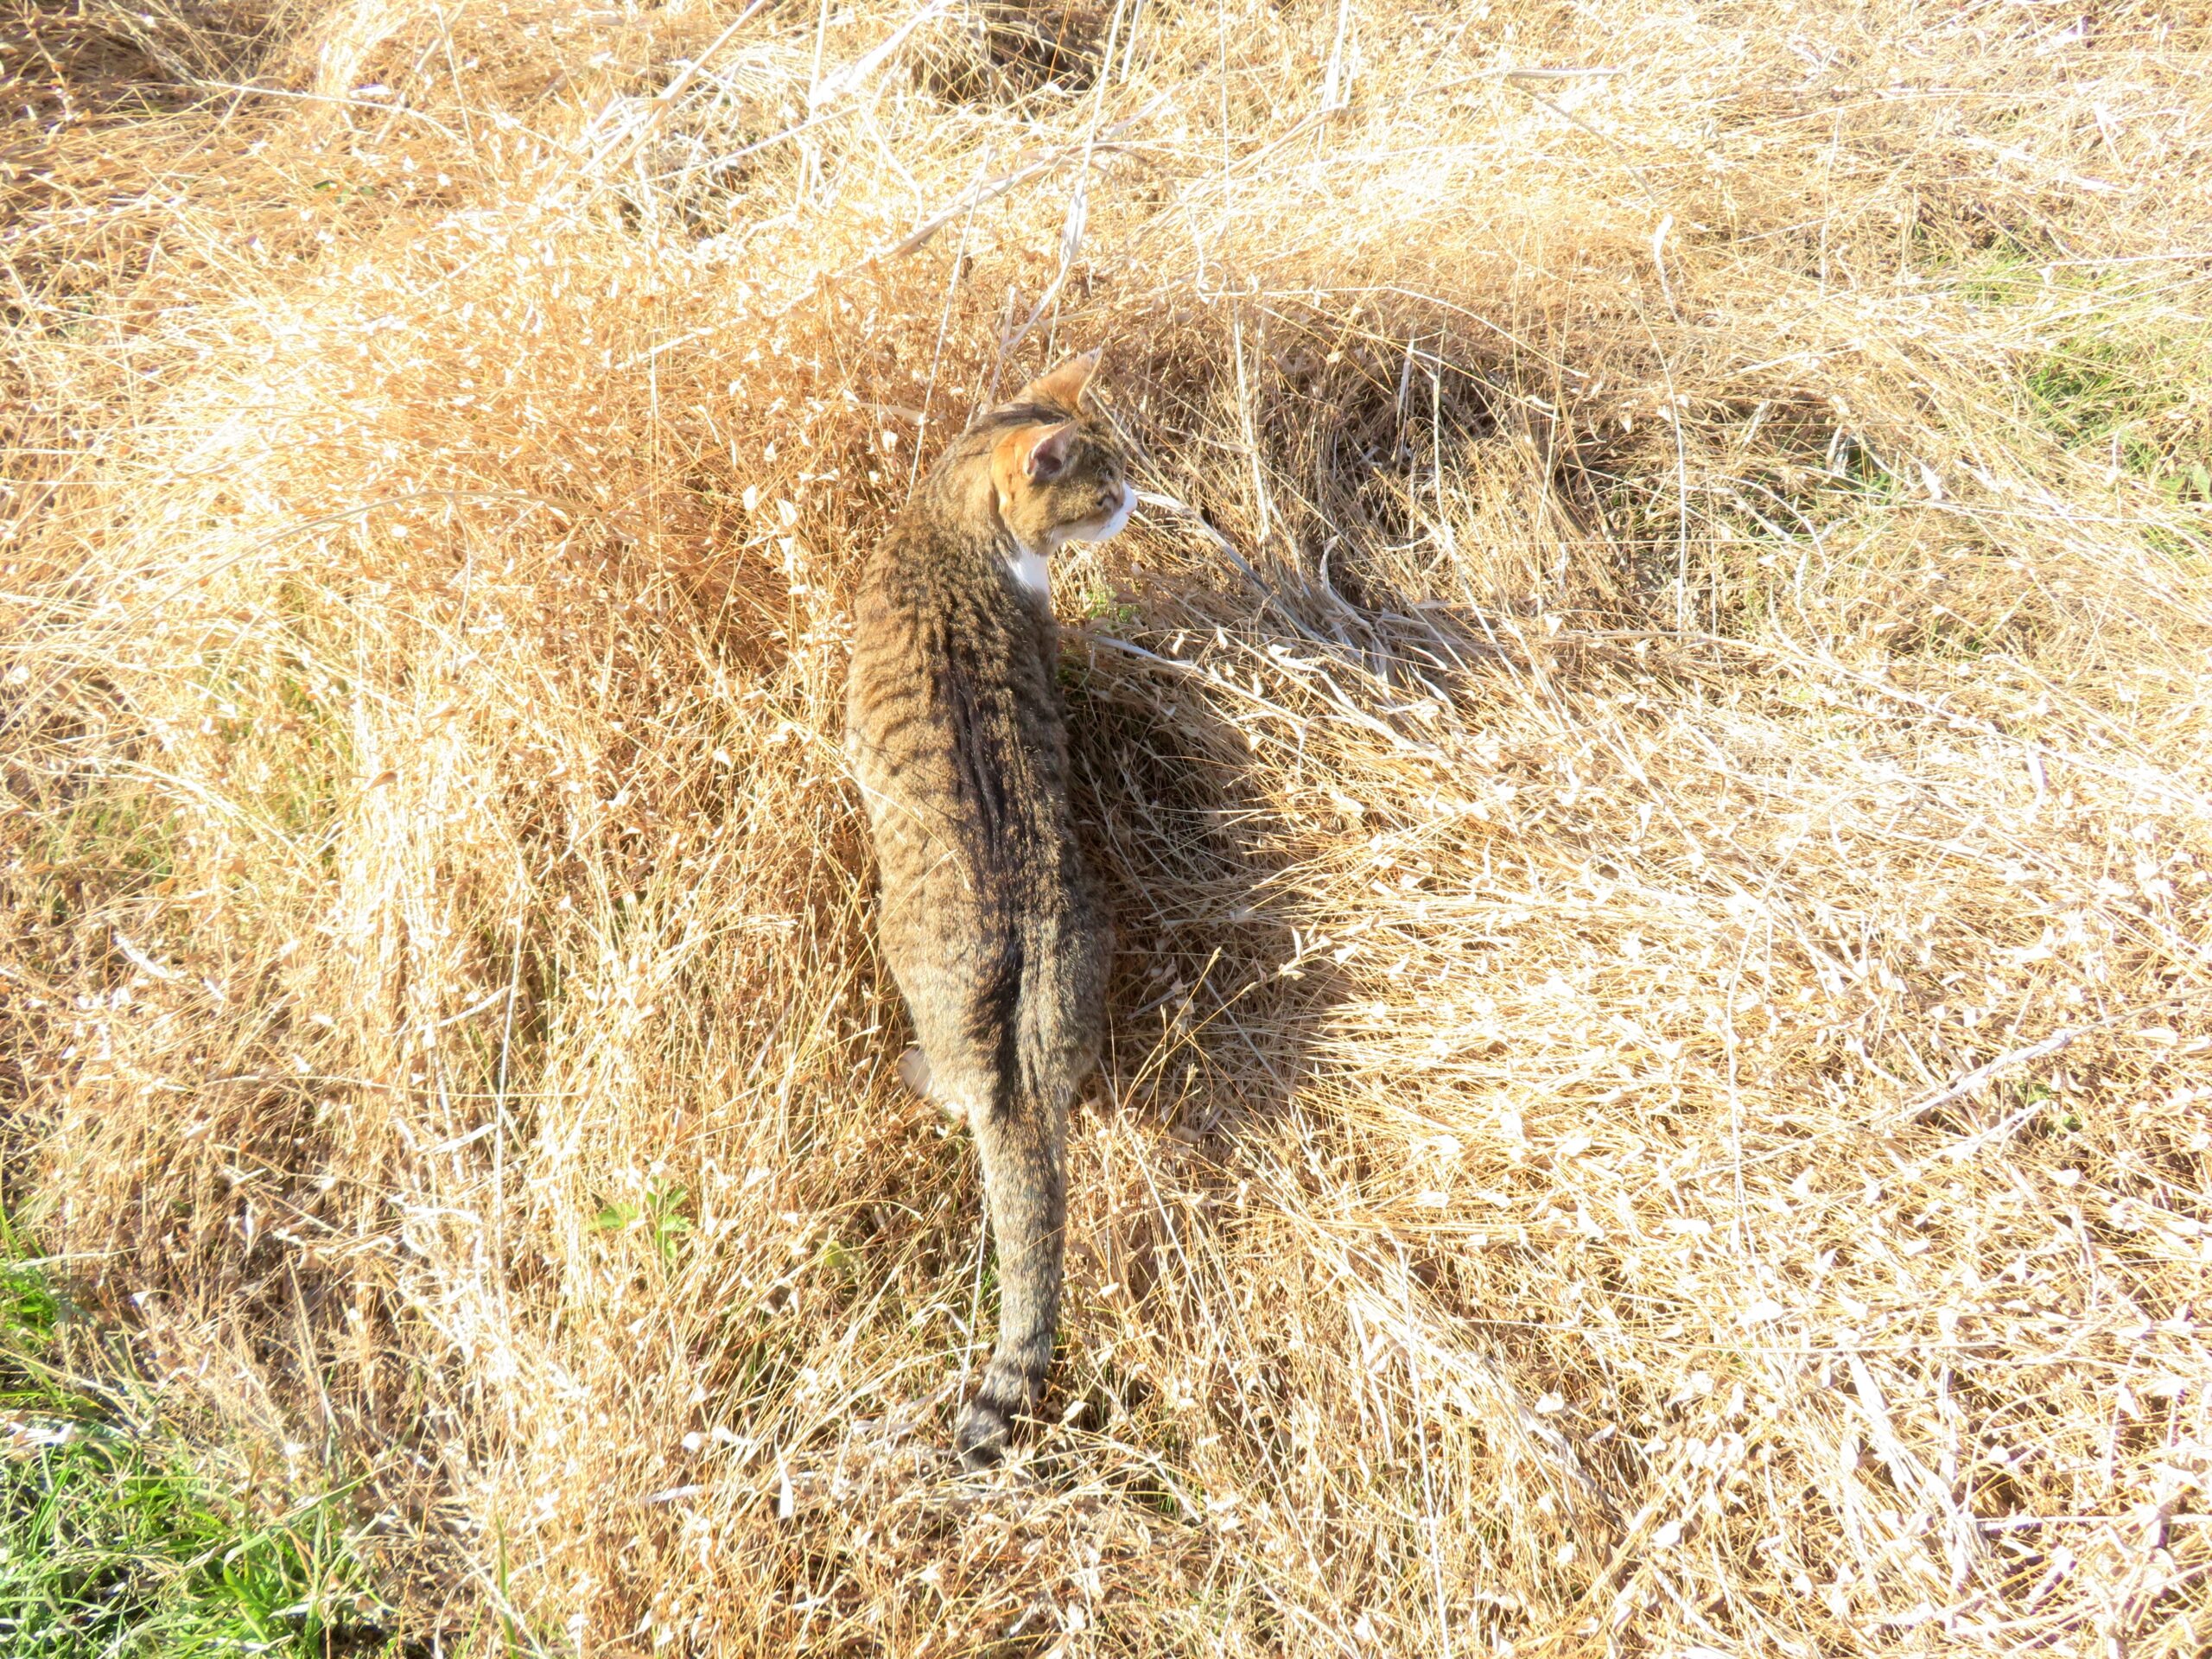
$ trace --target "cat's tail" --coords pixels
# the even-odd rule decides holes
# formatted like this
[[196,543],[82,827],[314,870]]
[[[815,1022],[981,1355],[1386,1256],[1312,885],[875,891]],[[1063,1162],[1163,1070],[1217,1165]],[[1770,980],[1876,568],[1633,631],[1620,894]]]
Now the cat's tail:
[[999,1320],[993,1355],[956,1431],[956,1449],[969,1469],[988,1468],[1002,1457],[1014,1420],[1032,1411],[1041,1396],[1054,1347],[1063,1270],[1063,1236],[1066,1207],[1065,1092],[1050,1087],[1009,1040],[1001,1050],[1000,1084],[984,1109],[970,1113],[970,1127],[980,1154],[1001,1290]]

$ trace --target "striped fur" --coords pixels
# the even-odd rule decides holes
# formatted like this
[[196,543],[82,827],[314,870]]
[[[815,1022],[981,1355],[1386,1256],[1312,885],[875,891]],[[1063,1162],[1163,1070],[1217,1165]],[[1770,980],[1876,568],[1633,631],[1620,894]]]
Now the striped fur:
[[1073,1093],[1097,1058],[1109,930],[1072,834],[1064,705],[1057,686],[1058,629],[1037,566],[1067,539],[1100,539],[1121,527],[1130,502],[1120,459],[1077,410],[1096,356],[1062,365],[955,439],[868,565],[860,587],[848,709],[847,752],[866,800],[882,882],[879,927],[882,951],[912,1014],[918,1049],[901,1063],[902,1076],[969,1122],[980,1156],[989,1224],[999,1259],[1000,1314],[995,1351],[957,1429],[957,1449],[971,1468],[997,1461],[1014,1420],[1036,1406],[1055,1344],[1065,1208],[1065,1124]]

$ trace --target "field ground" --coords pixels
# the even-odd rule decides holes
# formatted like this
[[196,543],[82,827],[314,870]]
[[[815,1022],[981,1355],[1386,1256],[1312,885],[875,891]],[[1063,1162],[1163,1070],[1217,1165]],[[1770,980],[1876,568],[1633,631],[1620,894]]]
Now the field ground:
[[228,1455],[217,1425],[195,1440],[162,1420],[161,1398],[133,1375],[127,1350],[84,1352],[81,1316],[54,1289],[48,1270],[3,1223],[0,1229],[0,1636],[16,1659],[99,1654],[215,1656],[260,1652],[361,1652],[385,1643],[361,1639],[391,1621],[353,1551],[340,1492],[296,1499],[281,1474],[271,1479]]
[[[1101,1655],[2199,1655],[2212,1643],[2212,22],[2183,4],[1287,2],[581,5],[543,0],[17,0],[1,10],[0,1100],[5,1102],[1,1614],[23,1653]],[[1061,352],[1093,346],[1147,504],[1130,534],[1057,574],[1085,833],[1118,918],[1109,1064],[1075,1130],[1066,1332],[1046,1416],[1010,1475],[963,1481],[943,1452],[993,1297],[969,1151],[894,1079],[905,1020],[871,954],[869,864],[836,743],[853,574],[947,430]]]

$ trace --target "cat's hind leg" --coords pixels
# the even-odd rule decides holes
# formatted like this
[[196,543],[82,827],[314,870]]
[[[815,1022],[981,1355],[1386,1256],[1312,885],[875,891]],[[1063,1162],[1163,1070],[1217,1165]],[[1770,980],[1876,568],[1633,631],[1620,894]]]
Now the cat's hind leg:
[[1034,1409],[1043,1392],[1055,1344],[1063,1273],[1063,1233],[1065,1219],[1065,1103],[1017,1087],[1004,1090],[969,1115],[969,1122],[982,1169],[990,1233],[997,1260],[1000,1297],[996,1336],[989,1362],[956,1428],[956,1451],[969,1471],[988,1469],[1003,1459],[1015,1423]]

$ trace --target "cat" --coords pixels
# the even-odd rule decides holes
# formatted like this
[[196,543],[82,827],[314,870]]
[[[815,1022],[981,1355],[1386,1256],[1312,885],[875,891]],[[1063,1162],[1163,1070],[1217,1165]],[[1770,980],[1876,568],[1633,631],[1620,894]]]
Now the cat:
[[979,1154],[990,1231],[999,1260],[1000,1316],[993,1356],[956,1429],[955,1449],[966,1468],[986,1469],[1003,1459],[1014,1422],[1037,1405],[1056,1342],[1066,1198],[1065,1135],[1071,1097],[1098,1060],[1109,924],[1075,839],[1068,793],[1069,760],[1048,561],[1067,542],[1103,542],[1124,528],[1135,499],[1121,455],[1081,402],[1099,361],[1095,351],[1057,365],[955,437],[866,565],[857,594],[845,742],[866,804],[880,877],[879,944],[912,1018],[917,1041],[899,1066],[907,1084],[968,1123]]

